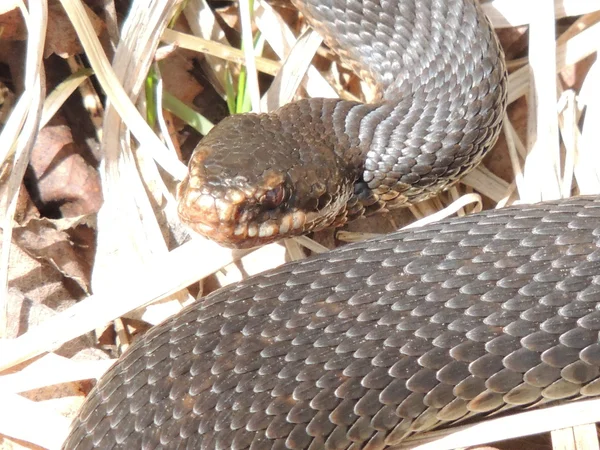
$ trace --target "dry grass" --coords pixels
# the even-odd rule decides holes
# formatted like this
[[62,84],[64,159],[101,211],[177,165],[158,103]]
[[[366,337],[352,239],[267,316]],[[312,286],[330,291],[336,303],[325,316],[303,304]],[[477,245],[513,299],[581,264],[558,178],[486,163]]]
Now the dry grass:
[[[0,433],[41,447],[58,448],[67,431],[69,420],[44,404],[25,399],[17,394],[36,387],[98,377],[109,367],[106,361],[73,361],[50,353],[61,344],[144,306],[161,300],[159,308],[139,313],[153,323],[175,312],[191,299],[186,287],[217,271],[249,252],[232,252],[198,237],[170,251],[160,227],[178,228],[173,187],[185,174],[185,167],[178,159],[173,143],[158,138],[138,110],[140,91],[159,44],[185,47],[211,55],[206,60],[215,80],[224,80],[225,61],[246,64],[253,110],[271,109],[290,100],[300,84],[310,96],[350,95],[331,83],[309,63],[321,40],[309,30],[296,42],[285,22],[267,3],[255,0],[255,22],[282,62],[256,56],[231,47],[203,0],[189,0],[184,13],[195,36],[164,29],[179,3],[175,0],[148,2],[136,1],[126,24],[113,65],[109,64],[79,0],[60,0],[78,33],[95,75],[109,101],[99,133],[104,157],[102,176],[105,202],[98,216],[98,246],[93,279],[93,295],[15,339],[0,342],[0,369],[6,369],[39,358],[0,378]],[[529,57],[510,62],[509,99],[511,103],[528,96],[528,137],[524,143],[507,117],[503,131],[513,173],[510,184],[481,165],[445,197],[410,208],[414,216],[424,221],[437,220],[442,216],[459,212],[469,204],[482,208],[482,194],[499,207],[521,202],[529,202],[600,191],[600,161],[597,150],[600,116],[600,68],[595,61],[579,91],[563,90],[556,74],[597,52],[600,39],[600,2],[595,0],[557,0],[538,3],[515,0],[495,0],[485,4],[485,9],[496,28],[530,24]],[[44,0],[28,0],[29,10],[17,2],[28,22],[26,87],[0,137],[2,171],[11,173],[1,192],[3,240],[0,273],[3,282],[0,297],[0,330],[5,329],[9,247],[17,197],[35,132],[76,88],[83,89],[88,73],[78,72],[51,96],[44,93],[42,54],[47,15]],[[527,413],[465,428],[418,448],[439,449],[462,447],[569,427],[576,428],[552,433],[555,448],[599,448],[595,432],[583,425],[600,421],[600,399]],[[283,262],[279,245],[260,249],[248,265]],[[256,84],[256,70],[278,75],[270,90],[261,97]],[[293,258],[302,257],[298,244],[319,252],[327,249],[304,238],[287,244]],[[569,16],[581,16],[555,40],[555,20]],[[157,218],[144,186],[152,186],[152,196],[160,202],[162,218]],[[249,33],[249,14],[242,14],[243,33]],[[228,283],[240,275],[230,266]],[[132,149],[130,136],[138,143]]]

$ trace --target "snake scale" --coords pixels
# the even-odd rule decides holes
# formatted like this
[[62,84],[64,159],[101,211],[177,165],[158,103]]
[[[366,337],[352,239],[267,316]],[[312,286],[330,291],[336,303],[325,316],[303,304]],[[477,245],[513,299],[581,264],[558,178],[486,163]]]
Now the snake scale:
[[[74,423],[64,449],[163,448],[232,449],[381,449],[394,446],[411,434],[524,407],[600,395],[600,197],[581,197],[529,206],[518,206],[447,220],[409,231],[400,231],[294,262],[216,291],[140,337],[92,390]],[[244,115],[225,120],[201,142],[190,164],[190,174],[180,188],[180,216],[196,230],[226,245],[244,247],[345,222],[361,215],[423,199],[448,186],[477,163],[496,140],[505,108],[506,82],[502,53],[487,20],[472,0],[309,0],[296,3],[329,43],[360,75],[380,86],[379,100],[372,104],[317,99],[303,100],[266,115]]]

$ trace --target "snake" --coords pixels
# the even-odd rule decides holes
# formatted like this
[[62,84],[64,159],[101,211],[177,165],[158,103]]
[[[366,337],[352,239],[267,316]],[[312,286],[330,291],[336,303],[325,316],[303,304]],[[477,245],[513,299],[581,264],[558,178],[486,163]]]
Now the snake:
[[[169,448],[226,449],[392,449],[414,434],[529,408],[600,395],[600,197],[583,196],[531,205],[519,205],[444,220],[418,228],[397,231],[286,264],[215,291],[139,337],[92,389],[71,427],[63,449]],[[498,138],[505,112],[507,82],[502,50],[477,1],[467,0],[293,0],[302,13],[348,66],[378,88],[372,103],[332,99],[304,99],[267,114],[246,114],[224,119],[200,142],[189,163],[189,175],[179,186],[179,215],[192,229],[224,245],[245,248],[345,223],[355,218],[421,201],[450,186],[479,163]]]

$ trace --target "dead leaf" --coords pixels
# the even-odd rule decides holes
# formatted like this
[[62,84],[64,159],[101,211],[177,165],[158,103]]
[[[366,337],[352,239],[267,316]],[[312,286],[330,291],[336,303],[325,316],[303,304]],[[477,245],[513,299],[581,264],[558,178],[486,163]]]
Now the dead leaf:
[[[69,18],[63,8],[57,0],[50,0],[48,7],[48,22],[46,38],[46,44],[44,54],[44,59],[54,54],[64,58],[82,53],[83,49]],[[83,5],[93,26],[94,33],[99,36],[106,26],[102,20],[88,7],[84,3]]]
[[62,125],[56,125],[43,128],[38,135],[32,154],[30,164],[32,172],[28,185],[31,195],[44,215],[51,217],[72,217],[86,215],[97,212],[102,203],[102,196],[99,176],[95,168],[88,164],[75,144],[69,127]]
[[509,61],[526,55],[528,46],[528,26],[519,26],[521,27],[507,28],[499,28],[495,30],[498,36],[500,42],[505,53],[505,58]]
[[17,8],[16,3],[9,0],[7,5],[5,5],[3,0],[0,4],[0,39],[5,40],[25,40],[27,36],[26,27],[20,9]]
[[88,240],[76,240],[68,233],[60,229],[60,222],[45,218],[30,220],[25,226],[14,228],[14,240],[27,254],[46,265],[50,266],[57,270],[65,277],[75,282],[85,293],[89,294],[90,285],[92,253],[95,246],[93,234],[89,235]]
[[[500,133],[497,143],[485,158],[483,164],[495,174],[502,178],[509,183],[514,180],[514,173],[511,161],[508,156],[509,152],[504,133]],[[527,123],[527,104],[526,97],[523,96],[507,107],[507,114],[517,134],[523,143],[526,143]]]
[[[56,268],[39,258],[32,256],[28,250],[17,243],[16,237],[10,249],[8,311],[7,322],[8,326],[7,337],[15,337],[40,324],[57,312],[73,305],[77,299],[71,290],[65,288],[64,277]],[[16,229],[13,236],[19,233]]]
[[161,71],[167,75],[163,79],[164,89],[187,105],[192,105],[195,98],[205,90],[191,73],[194,67],[194,60],[197,56],[196,53],[183,49],[176,49],[168,58],[160,62]]

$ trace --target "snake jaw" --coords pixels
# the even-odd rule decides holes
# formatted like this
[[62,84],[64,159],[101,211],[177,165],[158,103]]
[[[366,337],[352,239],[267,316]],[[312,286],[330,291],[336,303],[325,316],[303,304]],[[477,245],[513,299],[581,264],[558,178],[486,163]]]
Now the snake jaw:
[[274,173],[266,172],[259,186],[250,187],[239,179],[237,185],[218,189],[212,188],[201,170],[189,174],[178,186],[178,213],[182,221],[196,232],[227,247],[236,248],[250,248],[272,242],[282,238],[303,233],[307,218],[307,214],[287,204],[291,191],[284,176]]
[[196,166],[180,184],[178,188],[178,213],[182,221],[196,232],[224,246],[232,248],[250,248],[270,243],[282,239],[305,234],[309,231],[317,231],[332,226],[342,226],[352,212],[352,204],[357,200],[353,194],[353,186],[339,187],[337,194],[333,197],[322,183],[301,187],[305,191],[310,191],[312,195],[308,201],[304,199],[299,205],[296,193],[297,184],[290,180],[289,176],[267,170],[262,175],[260,181],[247,182],[243,177],[229,177],[227,183],[215,184],[210,182],[210,175],[205,172],[204,165]]

